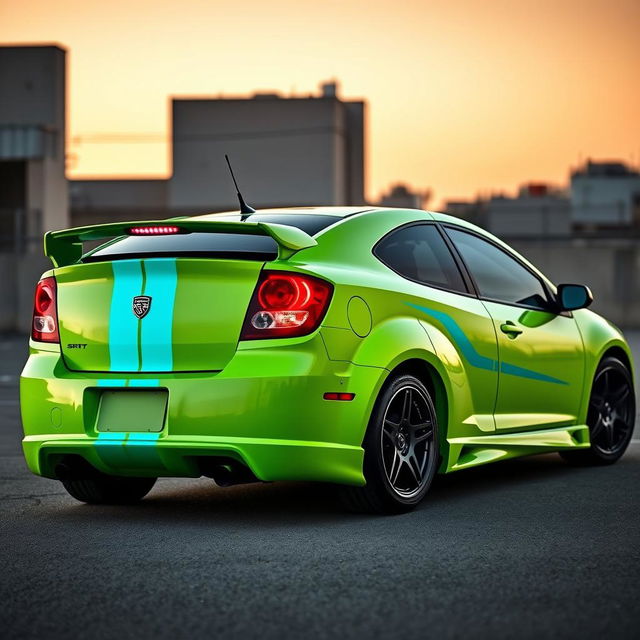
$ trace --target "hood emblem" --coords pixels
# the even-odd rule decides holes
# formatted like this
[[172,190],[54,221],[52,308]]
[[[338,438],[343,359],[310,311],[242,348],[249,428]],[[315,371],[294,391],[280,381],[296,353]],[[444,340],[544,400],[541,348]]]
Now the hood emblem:
[[150,309],[152,298],[149,296],[134,296],[132,304],[133,311],[137,318],[141,319],[147,315]]

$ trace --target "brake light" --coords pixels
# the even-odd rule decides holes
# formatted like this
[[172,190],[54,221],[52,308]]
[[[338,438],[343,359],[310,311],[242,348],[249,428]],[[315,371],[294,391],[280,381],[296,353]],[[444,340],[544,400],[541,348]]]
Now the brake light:
[[180,233],[180,228],[176,226],[166,225],[161,226],[147,226],[133,227],[128,230],[129,235],[170,235]]
[[59,343],[59,334],[57,312],[57,291],[55,277],[47,277],[38,282],[35,293],[31,336],[33,340],[37,341],[55,343]]
[[317,277],[282,271],[263,271],[257,284],[245,318],[240,338],[242,340],[303,336],[313,332],[320,324],[328,308],[333,290],[332,284]]

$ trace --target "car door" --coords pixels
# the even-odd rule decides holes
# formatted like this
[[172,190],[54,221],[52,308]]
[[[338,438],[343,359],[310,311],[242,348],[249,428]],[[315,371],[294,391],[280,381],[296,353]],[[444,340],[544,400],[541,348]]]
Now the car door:
[[495,431],[493,412],[498,380],[496,338],[491,317],[473,290],[473,285],[452,252],[444,235],[435,223],[417,223],[402,226],[385,236],[374,248],[374,255],[407,281],[398,288],[405,305],[423,326],[436,353],[448,369],[452,386],[460,390],[456,397],[456,403],[449,418],[452,423],[464,426],[465,434],[472,435]]
[[476,286],[479,296],[492,318],[498,342],[499,374],[495,411],[496,429],[523,430],[545,428],[576,423],[581,400],[584,371],[584,348],[576,322],[571,313],[554,313],[549,290],[542,280],[513,254],[475,233],[456,227],[448,227],[446,231],[466,266]]

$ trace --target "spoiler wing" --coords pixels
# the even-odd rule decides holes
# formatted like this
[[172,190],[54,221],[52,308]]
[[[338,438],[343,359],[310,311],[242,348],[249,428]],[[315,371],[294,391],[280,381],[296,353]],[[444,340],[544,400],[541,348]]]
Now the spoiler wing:
[[305,232],[295,227],[280,224],[259,222],[239,222],[185,219],[166,219],[164,220],[150,220],[135,222],[122,222],[88,226],[47,232],[44,237],[44,254],[51,259],[54,267],[60,267],[76,263],[83,255],[82,243],[86,241],[107,239],[129,235],[129,230],[133,227],[176,225],[182,232],[229,233],[272,236],[278,246],[278,259],[286,260],[299,250],[317,245],[317,241]]

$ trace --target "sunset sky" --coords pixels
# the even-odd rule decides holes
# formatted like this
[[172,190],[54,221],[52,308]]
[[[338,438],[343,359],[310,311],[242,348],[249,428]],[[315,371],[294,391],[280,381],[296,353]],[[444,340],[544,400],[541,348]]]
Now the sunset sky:
[[[70,176],[167,176],[170,171],[168,101],[170,95],[248,95],[257,90],[276,90],[285,95],[315,93],[320,82],[334,77],[340,81],[344,98],[365,98],[369,104],[367,196],[374,198],[391,183],[400,180],[419,188],[432,187],[435,193],[433,203],[500,190],[510,191],[529,179],[566,183],[569,167],[588,157],[640,162],[640,0],[423,0],[369,1],[239,0],[109,0],[0,0],[0,43],[58,43],[69,49]],[[78,145],[73,138],[100,134],[148,134],[147,142],[93,143],[86,139]]]

